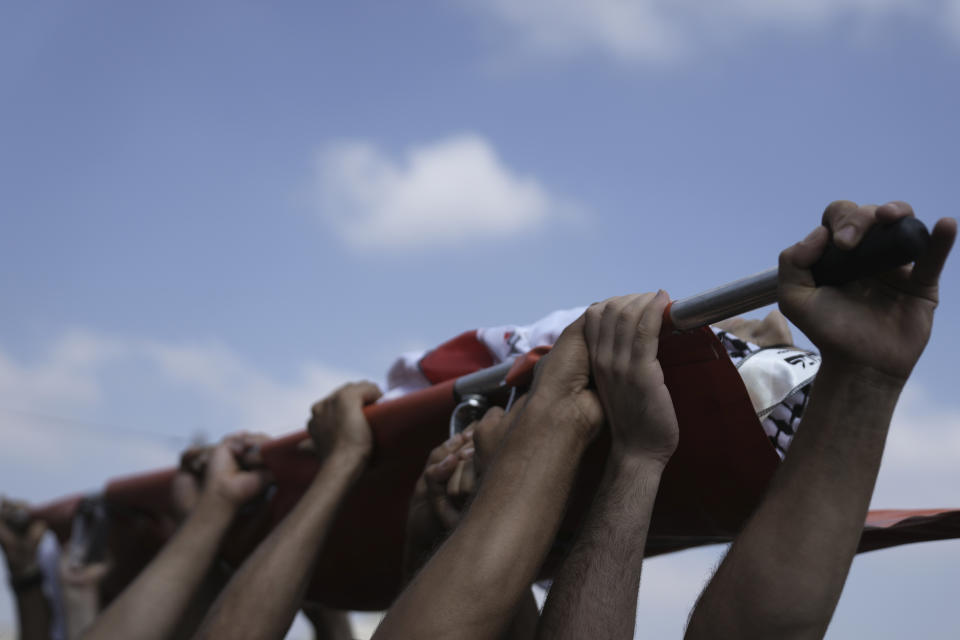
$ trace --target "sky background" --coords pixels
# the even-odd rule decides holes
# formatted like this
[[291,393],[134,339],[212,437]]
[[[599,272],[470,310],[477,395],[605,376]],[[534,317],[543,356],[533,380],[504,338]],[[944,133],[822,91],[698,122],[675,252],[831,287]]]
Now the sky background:
[[[251,2],[39,2],[0,4],[0,493],[38,501],[100,486],[110,476],[169,464],[195,435],[213,439],[238,428],[283,433],[303,427],[310,404],[344,381],[360,377],[382,380],[393,357],[479,326],[529,323],[551,311],[626,293],[662,288],[680,298],[775,265],[778,252],[813,229],[830,200],[909,201],[925,223],[956,214],[960,191],[960,0],[736,0],[719,5],[705,0],[463,0],[397,3]],[[874,507],[960,506],[960,402],[955,391],[959,348],[951,329],[960,326],[960,258],[947,263],[933,337],[898,407],[874,501]],[[960,633],[954,598],[960,587],[960,543],[944,541],[873,553],[857,558],[828,637],[956,638]],[[711,548],[651,560],[645,566],[638,637],[679,637],[689,608],[723,550]],[[0,586],[0,630],[11,623],[10,597]]]

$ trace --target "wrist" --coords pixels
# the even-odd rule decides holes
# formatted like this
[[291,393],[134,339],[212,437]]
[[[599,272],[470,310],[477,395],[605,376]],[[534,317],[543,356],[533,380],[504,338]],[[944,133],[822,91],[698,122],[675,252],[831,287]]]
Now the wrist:
[[552,438],[567,436],[574,440],[577,446],[584,449],[593,439],[602,424],[594,424],[586,414],[578,407],[575,400],[569,398],[557,399],[541,396],[533,395],[527,403],[518,419],[530,428],[540,428],[549,430]]
[[210,487],[210,489],[202,494],[196,506],[193,510],[191,515],[195,517],[199,516],[207,522],[213,524],[229,525],[239,509],[239,505],[234,504],[231,500],[219,493],[214,487]]
[[372,455],[372,447],[353,444],[345,444],[334,449],[330,459],[345,468],[362,469],[366,467]]
[[897,375],[886,372],[869,365],[852,361],[842,357],[827,352],[822,354],[822,363],[817,375],[817,381],[826,381],[821,383],[821,387],[826,384],[860,388],[867,393],[876,393],[883,397],[896,399],[903,388],[909,375]]
[[314,482],[318,482],[322,476],[325,483],[334,480],[344,480],[351,484],[360,477],[367,465],[370,457],[370,450],[349,446],[343,446],[334,449],[327,457],[322,460]]
[[607,462],[607,475],[611,478],[629,478],[654,479],[658,482],[670,458],[644,451],[635,451],[620,447],[614,441]]

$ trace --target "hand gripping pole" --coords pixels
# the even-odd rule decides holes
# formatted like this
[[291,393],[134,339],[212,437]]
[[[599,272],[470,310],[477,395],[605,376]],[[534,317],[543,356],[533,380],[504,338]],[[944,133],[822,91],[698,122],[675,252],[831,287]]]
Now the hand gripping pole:
[[[929,241],[929,234],[924,224],[915,218],[907,217],[887,225],[875,226],[870,229],[857,247],[849,251],[839,249],[830,241],[824,254],[811,270],[817,286],[837,286],[871,275],[875,275],[914,261],[920,256]],[[664,331],[687,330],[719,321],[777,302],[778,268],[772,268],[757,274],[746,277],[696,295],[672,302],[664,313]]]

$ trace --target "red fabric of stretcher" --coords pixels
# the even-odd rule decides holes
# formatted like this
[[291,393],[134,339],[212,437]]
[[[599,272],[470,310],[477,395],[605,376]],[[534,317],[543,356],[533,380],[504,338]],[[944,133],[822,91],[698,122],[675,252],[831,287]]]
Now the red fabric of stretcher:
[[[732,539],[759,501],[779,461],[758,422],[742,382],[727,353],[709,328],[661,337],[659,359],[677,411],[681,431],[680,444],[663,475],[648,538],[648,556]],[[368,407],[365,412],[374,434],[375,448],[371,465],[347,495],[322,550],[307,596],[334,607],[363,610],[385,609],[401,588],[401,554],[408,501],[429,451],[447,437],[449,416],[455,404],[452,378],[426,389]],[[105,491],[112,519],[111,548],[116,564],[126,569],[110,581],[114,593],[148,561],[173,529],[169,515],[169,483],[173,470],[110,481]],[[300,432],[271,441],[262,447],[265,463],[277,480],[276,493],[262,509],[239,518],[223,551],[228,561],[238,565],[259,539],[291,509],[315,476],[318,464],[313,454],[296,448],[307,434]],[[859,547],[863,551],[918,541],[960,537],[960,511],[871,512]],[[604,432],[588,450],[582,462],[566,516],[545,570],[547,574],[571,543],[600,479],[610,440]],[[466,346],[461,350],[468,364],[437,360],[430,369],[432,379],[457,376],[489,365],[480,352]],[[507,379],[521,388],[530,380],[535,362],[546,348],[517,360]],[[37,511],[37,515],[54,520],[56,531],[65,537],[70,504],[62,501]]]

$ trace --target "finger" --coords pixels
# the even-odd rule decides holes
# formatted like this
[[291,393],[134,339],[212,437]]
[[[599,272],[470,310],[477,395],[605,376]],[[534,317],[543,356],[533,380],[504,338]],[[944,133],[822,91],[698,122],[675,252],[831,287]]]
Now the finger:
[[761,347],[767,347],[787,345],[793,345],[792,334],[788,323],[784,315],[778,310],[774,309],[761,321],[754,336],[754,340],[757,345]]
[[[713,326],[723,331],[734,335],[738,337],[742,338],[742,328],[747,320],[740,315],[717,322],[713,323]],[[739,328],[741,332],[737,332]]]
[[637,335],[646,308],[654,298],[656,294],[646,293],[629,297],[630,301],[621,311],[614,341],[613,352],[614,370],[624,374],[630,369],[632,356],[632,347]]
[[926,249],[917,261],[912,271],[910,278],[911,283],[919,287],[928,288],[934,288],[938,286],[939,278],[945,263],[954,243],[957,233],[957,221],[952,218],[943,218],[936,223],[931,233],[930,240]]
[[448,496],[454,496],[458,494],[464,467],[465,465],[465,460],[463,460],[458,456],[455,468],[446,486],[446,492]]
[[448,456],[455,453],[461,447],[465,437],[462,433],[458,433],[444,441],[442,444],[432,450],[430,456],[428,456],[428,464],[434,464],[438,463]]
[[465,451],[474,449],[474,437],[468,436],[465,432],[460,434],[461,436],[460,443],[452,452],[462,457],[465,453]]
[[622,313],[623,309],[632,301],[632,296],[621,296],[623,297],[612,298],[606,302],[601,318],[600,334],[598,338],[598,347],[595,362],[604,363],[608,366],[612,363],[615,356],[615,343],[618,332],[629,331]]
[[431,450],[426,461],[425,467],[428,467],[437,464],[450,454],[446,446],[446,440],[445,442]]
[[911,205],[902,201],[892,201],[876,208],[875,215],[876,220],[884,224],[889,224],[905,217],[910,217],[915,215]]
[[350,397],[359,399],[362,405],[367,405],[372,403],[379,399],[383,393],[375,383],[368,381],[360,381],[347,385],[345,391],[345,395],[349,395]]
[[634,363],[649,363],[656,361],[659,345],[659,339],[664,311],[670,300],[668,294],[661,288],[643,308],[635,333],[631,350]]
[[591,359],[595,360],[599,345],[599,341],[601,320],[606,303],[602,302],[595,302],[588,307],[584,314],[584,336]]
[[476,463],[474,458],[471,456],[464,460],[461,474],[459,480],[459,486],[457,487],[458,495],[464,497],[468,497],[473,495],[476,489],[477,479]]
[[451,454],[446,457],[440,462],[436,464],[428,466],[424,471],[423,477],[426,481],[429,492],[434,495],[441,495],[445,494],[447,484],[457,466],[458,460],[456,456]]
[[333,398],[333,404],[338,420],[345,421],[365,420],[362,411],[363,407],[377,400],[383,394],[374,383],[365,381],[348,384],[344,389]]
[[865,232],[874,224],[876,205],[870,205],[859,206],[850,201],[837,201],[832,203],[825,209],[822,219],[823,224],[831,230],[833,242],[839,249],[850,250],[857,245]]

